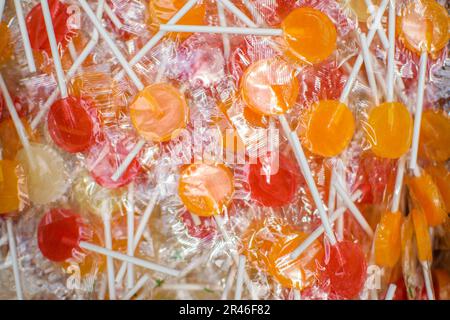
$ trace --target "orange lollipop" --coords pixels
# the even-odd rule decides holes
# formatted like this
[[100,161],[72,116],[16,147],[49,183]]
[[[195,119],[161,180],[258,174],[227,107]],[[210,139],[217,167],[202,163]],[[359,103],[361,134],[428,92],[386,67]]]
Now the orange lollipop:
[[22,208],[23,204],[19,196],[20,192],[19,188],[20,184],[20,180],[19,178],[20,172],[20,168],[18,162],[14,161],[6,160],[0,160],[0,214],[4,214],[19,210]]
[[423,211],[419,209],[414,209],[411,211],[414,227],[417,247],[419,260],[422,262],[426,261],[431,263],[432,257],[432,247],[428,229],[428,225],[426,217]]
[[437,112],[430,110],[423,112],[421,124],[419,151],[419,155],[424,158],[433,161],[443,162],[450,158],[450,118],[442,112]]
[[379,157],[386,158],[395,159],[400,157],[408,151],[410,147],[412,139],[412,133],[413,123],[412,118],[407,108],[402,103],[396,102],[386,102],[372,109],[369,113],[369,117],[367,122],[366,133],[367,138],[371,145],[373,153]]
[[303,242],[309,235],[302,232],[289,232],[275,242],[270,251],[268,258],[269,264],[268,271],[283,287],[294,288],[300,290],[310,287],[314,284],[317,279],[319,270],[319,266],[323,263],[324,253],[323,247],[317,239],[309,246],[307,250],[300,255],[295,259],[291,259],[289,254]]
[[433,55],[437,54],[447,45],[449,37],[448,26],[448,17],[447,10],[434,0],[420,0],[416,1],[410,1],[403,10],[397,22],[397,32],[399,37],[408,49],[420,55],[425,51]]
[[217,165],[201,164],[191,164],[182,170],[179,185],[178,192],[181,199],[189,211],[197,215],[206,217],[220,214],[224,208],[228,206],[234,193],[234,189],[233,174],[226,166],[218,164]]
[[418,206],[422,209],[425,214],[427,221],[430,226],[437,226],[445,222],[447,218],[447,214],[443,200],[438,188],[429,174],[424,171],[423,170],[419,176],[414,176],[409,178],[408,185],[410,190],[411,196]]
[[386,211],[383,212],[375,234],[375,261],[377,265],[385,267],[394,267],[399,260],[401,251],[401,240],[400,235],[403,217],[401,212],[392,212]]
[[242,77],[241,84],[241,93],[244,101],[254,112],[264,115],[279,115],[284,113],[293,107],[297,98],[299,91],[299,84],[297,79],[294,74],[294,69],[286,62],[278,57],[269,59],[261,60],[249,66]]
[[333,22],[322,12],[312,8],[304,7],[292,11],[281,24],[283,35],[288,47],[287,53],[297,61],[303,63],[305,62],[315,64],[327,59],[334,51],[336,47],[337,32]]
[[353,115],[349,108],[345,104],[335,100],[322,100],[315,103],[312,107],[306,114],[305,125],[307,127],[300,131],[300,135],[302,138],[302,144],[306,146],[312,153],[325,157],[332,157],[336,156],[346,149],[348,145],[351,141],[355,130],[355,123]]
[[189,112],[185,98],[179,91],[169,84],[160,83],[148,86],[138,94],[129,107],[131,120],[134,126],[141,136],[148,140],[155,142],[162,142],[167,141],[178,134],[180,130],[186,126]]

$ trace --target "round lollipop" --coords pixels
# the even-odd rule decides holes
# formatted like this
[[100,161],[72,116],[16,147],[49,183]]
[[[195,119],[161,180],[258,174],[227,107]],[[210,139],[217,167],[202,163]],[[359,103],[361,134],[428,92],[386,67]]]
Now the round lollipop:
[[30,164],[26,154],[25,149],[20,150],[17,155],[17,159],[23,168],[27,177],[27,181],[29,196],[30,200],[35,204],[40,205],[46,204],[54,201],[61,197],[65,192],[68,186],[67,175],[64,166],[64,161],[56,151],[47,146],[34,143],[30,145],[30,150],[33,155],[33,163]]
[[[51,40],[47,33],[45,13],[42,3],[40,3],[33,7],[26,17],[26,24],[30,40],[31,48],[37,51],[44,51],[48,54],[52,54],[51,44]],[[69,28],[71,26],[67,22],[70,16],[70,11],[67,5],[58,0],[48,0],[49,16],[54,28],[55,39],[58,47],[60,45],[64,50],[73,35],[75,35],[74,31]]]
[[178,192],[181,199],[189,211],[200,216],[207,217],[221,214],[224,208],[228,206],[232,198],[234,191],[234,184],[232,172],[225,165],[192,164],[182,170],[179,183]]
[[355,298],[359,293],[363,287],[366,277],[367,265],[364,254],[358,244],[348,241],[343,241],[330,248],[329,256],[325,258],[326,277],[330,282],[330,288],[332,293],[336,294],[339,298],[350,299]]
[[122,254],[118,252],[107,249],[85,241],[92,238],[92,231],[80,215],[68,209],[55,209],[50,210],[42,217],[38,227],[38,231],[37,235],[39,248],[43,255],[48,259],[55,262],[61,262],[71,258],[76,254],[85,250],[92,251],[140,266],[147,269],[174,276],[178,275],[179,271],[169,268],[144,260]]
[[292,201],[297,190],[300,179],[297,165],[284,156],[280,154],[277,162],[272,160],[270,155],[261,159],[259,157],[257,164],[250,165],[248,179],[250,186],[251,197],[263,206],[272,207],[278,207],[286,205]]

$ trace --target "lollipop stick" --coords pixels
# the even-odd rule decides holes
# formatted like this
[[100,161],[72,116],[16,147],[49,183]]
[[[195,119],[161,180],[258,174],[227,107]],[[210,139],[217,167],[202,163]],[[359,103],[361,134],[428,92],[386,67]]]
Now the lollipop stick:
[[393,298],[394,298],[397,287],[396,285],[391,283],[388,288],[386,295],[385,300],[393,300]]
[[409,166],[410,170],[417,170],[417,161],[418,151],[420,136],[420,131],[421,123],[423,108],[423,104],[425,89],[425,85],[427,64],[428,56],[426,50],[421,54],[420,61],[420,66],[418,84],[417,101],[415,115],[413,136],[410,161]]
[[[133,252],[135,251],[140,241],[146,227],[150,218],[157,201],[159,195],[158,192],[154,192],[146,208],[142,217],[139,222],[137,230],[133,240]],[[121,283],[126,271],[127,264],[123,262],[115,279],[116,283]]]
[[[317,239],[324,233],[324,229],[323,225],[321,225],[308,236],[290,255],[290,259],[295,259],[299,256]],[[342,216],[345,212],[347,208],[345,207],[341,207],[334,211],[330,218],[330,220],[332,223]],[[361,192],[357,191],[353,196],[352,194],[352,200],[355,201],[361,196]]]
[[329,193],[328,204],[328,215],[331,216],[335,208],[336,196],[336,191],[333,185],[333,184],[335,177],[335,171],[333,171],[331,177],[331,181]]
[[[220,25],[222,27],[227,27],[227,23],[223,5],[220,1],[217,1],[217,7]],[[227,61],[230,55],[230,42],[229,38],[227,34],[223,34],[222,36],[224,49],[224,56]]]
[[[348,79],[342,92],[339,100],[342,102],[346,101],[350,93],[354,83],[359,73],[359,71],[363,63],[363,55],[360,53],[357,58]],[[374,21],[369,30],[367,37],[367,43],[368,47],[370,47],[377,29],[380,25],[383,16],[386,8],[388,4],[389,0],[383,0],[378,9],[375,16]]]
[[429,266],[429,263],[426,261],[422,261],[421,263],[422,267],[425,285],[428,300],[435,300],[435,296],[434,291],[431,274]]
[[282,29],[257,28],[231,27],[209,26],[182,25],[174,25],[160,24],[160,30],[168,32],[201,33],[208,33],[231,34],[249,35],[262,36],[282,36]]
[[225,286],[221,296],[221,300],[227,300],[228,298],[229,291],[230,291],[235,278],[236,272],[236,267],[232,266],[229,271],[227,276]]
[[121,29],[123,26],[122,22],[119,19],[110,7],[105,2],[104,7],[104,9],[106,14],[110,19],[112,23],[113,23],[116,28]]
[[[104,27],[103,27],[101,23],[87,3],[86,0],[79,0],[79,2],[85,12],[98,31],[100,35],[110,48],[114,55],[130,78],[135,85],[140,91],[143,90],[144,86],[123,55],[113,40],[108,34]],[[46,1],[42,0],[40,1]]]
[[[133,66],[137,63],[166,35],[166,32],[161,30],[155,34],[136,54],[129,62],[129,66]],[[200,0],[189,0],[166,24],[175,24],[189,12],[189,10]],[[121,71],[113,78],[117,81],[121,80],[125,72]]]
[[236,287],[234,299],[237,300],[241,300],[242,296],[244,277],[245,267],[246,261],[246,257],[240,254],[239,259],[238,268],[237,272]]
[[[383,46],[386,50],[389,46],[389,41],[386,35],[382,26],[380,24],[377,29],[377,32]],[[373,4],[371,0],[365,0],[366,5],[370,14],[372,18],[374,18],[376,14],[376,8]]]
[[243,2],[245,6],[252,16],[253,18],[256,22],[260,26],[265,24],[264,18],[262,16],[259,12],[257,8],[251,2],[247,0],[243,0]]
[[14,0],[14,4],[16,12],[18,22],[24,47],[26,57],[29,70],[32,73],[36,72],[36,68],[32,50],[27,29],[26,26],[24,15],[21,3],[21,0]]
[[124,160],[119,166],[116,171],[111,178],[113,181],[117,181],[125,172],[129,166],[136,156],[137,156],[144,146],[146,142],[144,139],[140,139],[129,154],[127,156]]
[[128,292],[122,299],[123,300],[129,300],[146,284],[150,279],[150,277],[146,274],[139,279],[134,287],[130,290]]
[[[107,205],[105,200],[102,205],[102,215],[104,227],[105,246],[108,250],[112,250],[112,242],[111,225],[111,221],[110,212],[107,211]],[[114,279],[114,265],[112,257],[107,256],[107,272],[108,282],[109,296],[111,300],[116,300],[116,295]]]
[[372,229],[364,217],[351,199],[348,195],[344,187],[339,179],[335,179],[335,183],[334,185],[338,194],[343,201],[346,206],[360,225],[365,232],[371,237],[373,237],[373,231]]
[[[134,182],[129,185],[128,197],[127,216],[127,254],[130,256],[134,256],[134,247],[133,243],[134,229],[134,210],[135,212],[134,203]],[[127,267],[127,286],[130,290],[134,285],[134,265],[128,262]]]
[[147,269],[166,274],[173,276],[179,276],[179,271],[174,269],[163,266],[144,260],[118,252],[107,249],[90,243],[84,242],[80,242],[80,247],[84,249],[108,256],[111,256],[112,258],[127,262]]
[[391,209],[391,212],[395,213],[399,210],[400,200],[402,191],[403,181],[405,169],[405,157],[401,157],[398,161],[396,179],[395,183],[394,192]]
[[17,133],[21,143],[25,150],[30,166],[34,164],[29,141],[28,138],[27,133],[20,119],[11,97],[8,90],[2,74],[0,72],[0,89],[4,98],[9,113],[13,121]]
[[365,65],[370,88],[374,98],[375,105],[379,105],[379,100],[378,91],[372,64],[372,56],[371,56],[367,42],[367,39],[364,33],[360,33],[360,42],[362,47],[363,57]]
[[[68,71],[66,75],[66,81],[68,81],[75,75],[77,71],[84,62],[95,47],[98,41],[98,33],[95,28],[91,39],[78,57]],[[59,92],[58,88],[56,88],[41,108],[35,117],[32,121],[30,125],[32,130],[36,129],[39,124],[51,106],[56,100]],[[103,6],[104,0],[99,0],[98,5],[96,12],[97,17],[101,17],[103,12]]]
[[308,186],[313,197],[314,202],[319,212],[320,217],[326,233],[331,245],[335,245],[337,241],[333,232],[327,215],[322,201],[314,180],[305,155],[296,132],[291,131],[288,123],[285,117],[282,114],[279,118],[281,124],[284,132],[291,146],[294,151],[297,161],[302,171]]
[[387,72],[387,101],[391,103],[394,99],[394,95],[395,63],[395,25],[396,19],[395,4],[395,0],[390,0],[389,9],[389,23],[388,27],[389,39],[388,62]]
[[22,300],[24,299],[22,289],[21,281],[20,277],[20,273],[17,254],[16,245],[14,234],[13,226],[11,217],[6,220],[7,227],[9,247],[14,276],[14,278],[16,289],[17,298],[18,300]]
[[52,19],[49,7],[47,0],[41,0],[41,5],[45,23],[47,33],[51,49],[53,60],[55,67],[59,89],[61,94],[61,98],[67,98],[68,94],[65,79],[64,73],[61,62],[59,54],[58,46],[55,35]]

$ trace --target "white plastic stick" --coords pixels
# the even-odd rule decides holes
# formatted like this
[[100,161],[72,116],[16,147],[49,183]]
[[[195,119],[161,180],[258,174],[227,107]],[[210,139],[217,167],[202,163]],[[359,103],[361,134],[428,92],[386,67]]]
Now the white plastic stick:
[[423,108],[423,104],[425,88],[426,73],[427,65],[428,55],[426,51],[421,54],[420,61],[420,66],[418,84],[417,101],[414,120],[414,127],[409,168],[414,171],[417,167],[417,162],[418,150],[420,138],[420,133],[421,123]]
[[[383,28],[382,25],[379,25],[377,29],[377,32],[381,42],[384,48],[387,49],[389,46],[389,41]],[[366,5],[370,14],[371,14],[372,18],[375,17],[376,13],[376,8],[373,4],[371,0],[365,0]]]
[[388,288],[385,298],[385,300],[393,300],[397,288],[396,284],[391,283]]
[[244,274],[246,262],[246,257],[240,254],[239,259],[238,268],[237,272],[236,287],[234,299],[237,300],[241,300],[242,296],[244,278]]
[[281,124],[284,132],[294,152],[295,156],[304,176],[311,193],[313,197],[314,202],[319,212],[320,217],[326,233],[331,245],[335,245],[337,241],[332,229],[322,201],[314,180],[307,160],[296,132],[292,131],[291,130],[287,121],[284,115],[281,115],[279,118]]
[[[158,192],[154,192],[139,222],[133,241],[133,252],[135,251],[140,241],[146,227],[150,218],[157,201],[159,195]],[[126,272],[127,264],[123,262],[118,272],[115,280],[117,283],[121,283],[124,276]]]
[[6,220],[7,227],[9,247],[14,276],[14,280],[15,282],[17,299],[20,300],[24,300],[21,281],[20,276],[20,272],[17,254],[16,244],[15,240],[13,227],[11,217]]
[[90,243],[84,242],[80,242],[80,247],[90,251],[96,252],[103,255],[112,257],[115,259],[123,261],[154,271],[170,275],[175,277],[179,275],[180,271],[167,267],[159,265],[155,263],[145,260],[123,254],[119,252],[113,251]]
[[127,292],[127,294],[121,299],[124,300],[129,300],[146,284],[150,278],[147,274],[144,274],[137,282],[133,288]]
[[378,90],[376,82],[373,68],[372,63],[372,55],[371,55],[368,47],[366,35],[364,33],[360,33],[360,39],[366,71],[371,92],[374,98],[375,105],[379,105],[379,101]]
[[[14,4],[19,27],[20,30],[23,43],[28,66],[30,72],[32,73],[36,72],[36,67],[30,42],[28,32],[26,26],[25,19],[22,6],[21,4],[21,0],[14,0]],[[5,0],[1,2],[4,4]]]
[[76,61],[76,60],[78,57],[77,51],[76,49],[73,41],[71,41],[68,45],[69,53],[72,59],[72,61]]
[[331,216],[334,211],[335,207],[336,199],[336,191],[333,185],[333,182],[335,178],[335,172],[333,169],[331,176],[331,182],[329,191],[328,206],[328,215]]
[[434,291],[429,264],[427,261],[421,261],[426,291],[428,299],[429,300],[435,300],[435,296]]
[[264,36],[278,36],[282,35],[282,29],[256,28],[232,27],[208,26],[182,25],[172,25],[160,24],[160,30],[168,32],[203,33],[208,33],[231,34],[247,35]]
[[398,161],[396,178],[394,190],[392,203],[391,208],[391,212],[395,213],[399,210],[400,200],[402,191],[403,181],[405,169],[405,158],[403,155]]
[[61,94],[61,98],[67,98],[68,94],[65,79],[64,72],[62,66],[57,43],[54,30],[52,19],[49,7],[47,0],[40,0],[45,23],[47,34],[49,41],[51,49],[53,60],[55,67],[59,89]]
[[337,177],[335,181],[334,185],[338,194],[343,201],[345,205],[349,210],[365,232],[371,237],[373,237],[373,233],[374,234],[372,229],[364,217],[351,199],[348,195],[344,187]]
[[[134,256],[134,247],[133,243],[134,233],[134,210],[135,212],[134,203],[134,184],[133,182],[129,185],[128,194],[127,219],[127,255]],[[130,290],[134,285],[134,265],[128,262],[127,267],[127,286]]]
[[[290,259],[295,259],[299,256],[317,239],[324,233],[324,229],[323,225],[321,225],[308,236],[290,255]],[[337,220],[337,219],[343,215],[347,209],[346,207],[341,207],[336,210],[333,213],[330,218],[330,220],[332,223]],[[355,201],[361,196],[361,192],[359,191],[352,195],[352,196],[351,200]]]
[[387,77],[387,102],[394,102],[394,96],[395,66],[395,27],[396,17],[395,4],[395,0],[390,0],[389,7],[389,22],[388,26],[389,42],[388,56]]
[[[105,246],[108,250],[112,250],[112,243],[111,224],[111,220],[110,212],[108,212],[107,207],[106,201],[104,201],[102,207],[102,215],[104,227]],[[106,261],[107,259],[107,272],[108,284],[109,296],[111,300],[116,300],[116,294],[114,278],[114,265],[112,257],[107,256]]]
[[[357,58],[355,62],[351,73],[341,94],[340,101],[344,103],[347,99],[352,89],[354,83],[359,73],[359,71],[363,63],[363,57],[361,53],[360,53]],[[389,0],[383,0],[379,7],[375,17],[374,21],[369,30],[367,37],[367,42],[369,48],[374,38],[377,29],[380,25],[383,16]]]
[[226,300],[228,299],[228,295],[230,291],[236,275],[236,267],[232,266],[229,271],[227,276],[225,286],[221,296],[221,300]]
[[[94,27],[94,31],[91,39],[78,57],[68,71],[66,75],[66,81],[68,81],[75,75],[77,71],[84,62],[95,47],[98,41],[99,36],[98,32]],[[31,122],[30,127],[31,125],[32,130],[36,129],[39,124],[51,106],[56,100],[60,91],[56,88],[41,108],[35,117]],[[103,8],[102,4],[106,0],[99,0],[98,5],[96,12],[97,17],[101,17],[103,12]]]
[[[136,74],[132,69],[128,62],[119,49],[113,40],[109,35],[101,23],[87,3],[86,0],[79,0],[79,2],[85,12],[98,31],[100,35],[110,48],[114,55],[130,78],[139,91],[143,90],[144,86]],[[40,1],[46,1],[42,0]]]
[[28,138],[27,133],[22,122],[21,121],[18,114],[8,90],[2,74],[0,72],[0,89],[4,98],[8,111],[12,119],[17,133],[20,141],[24,148],[30,165],[33,166],[34,163],[29,141]]
[[105,2],[104,7],[104,9],[106,14],[110,19],[116,28],[121,29],[123,26],[122,22],[119,19],[110,7]]
[[[220,1],[217,1],[217,7],[220,25],[222,27],[227,27],[227,23],[223,5]],[[224,49],[224,56],[226,60],[228,60],[230,55],[230,40],[228,35],[226,34],[222,34],[222,37]]]
[[260,26],[264,25],[265,23],[264,19],[257,9],[253,4],[253,3],[248,0],[243,0],[243,3],[252,16],[254,20]]
[[[136,54],[129,62],[129,66],[133,66],[141,60],[160,40],[165,36],[167,32],[161,30],[155,34]],[[175,24],[200,0],[189,0],[166,24]],[[118,81],[122,79],[124,75],[124,71],[120,71],[122,72],[117,73],[113,80]]]
[[142,149],[144,146],[146,142],[144,139],[140,139],[136,144],[132,150],[123,161],[119,166],[116,171],[111,178],[114,181],[116,181],[122,176],[129,166],[134,159]]

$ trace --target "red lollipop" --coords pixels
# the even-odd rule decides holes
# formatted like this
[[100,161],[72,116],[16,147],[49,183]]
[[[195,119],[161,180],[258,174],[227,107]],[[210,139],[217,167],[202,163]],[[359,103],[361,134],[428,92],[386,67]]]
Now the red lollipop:
[[83,223],[80,216],[69,210],[63,209],[52,209],[44,215],[41,220],[38,227],[38,245],[40,250],[45,257],[51,261],[60,262],[64,261],[75,256],[77,252],[81,250],[79,246],[80,241],[85,241],[90,239],[89,232],[90,231]]
[[[26,18],[26,23],[32,49],[39,51],[44,51],[51,55],[50,44],[48,38],[44,19],[41,4],[37,4],[29,13]],[[52,19],[57,44],[62,46],[62,49],[66,47],[71,38],[75,33],[68,22],[70,19],[70,11],[68,6],[57,0],[48,0],[49,7]]]
[[94,144],[98,137],[100,132],[100,123],[95,107],[88,101],[83,99],[69,96],[63,99],[57,100],[51,107],[48,114],[48,129],[51,137],[58,146],[69,153],[81,152],[85,151]]
[[209,240],[213,238],[216,232],[216,228],[215,219],[208,217],[202,217],[198,216],[200,224],[196,224],[190,212],[186,211],[180,216],[183,222],[187,229],[189,235],[196,238],[204,240]]
[[120,136],[113,137],[107,138],[92,147],[89,151],[87,159],[87,166],[91,175],[98,184],[106,188],[113,189],[124,186],[130,183],[139,172],[140,168],[140,162],[135,158],[127,168],[123,175],[115,181],[111,178],[121,164],[133,148],[134,144],[131,138],[124,138]]
[[356,297],[363,287],[366,277],[367,265],[363,251],[359,245],[350,241],[346,241],[339,242],[335,245],[330,247],[328,261],[326,261],[325,272],[330,285],[331,293],[342,299],[351,299]]
[[251,164],[248,177],[252,199],[267,207],[278,207],[286,205],[292,201],[297,190],[300,179],[298,174],[299,170],[294,162],[280,154],[278,163],[270,161],[270,156],[267,156],[262,159],[258,159],[257,164]]

